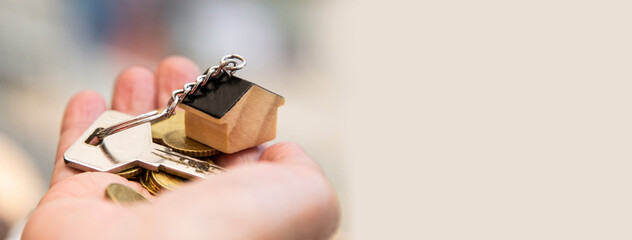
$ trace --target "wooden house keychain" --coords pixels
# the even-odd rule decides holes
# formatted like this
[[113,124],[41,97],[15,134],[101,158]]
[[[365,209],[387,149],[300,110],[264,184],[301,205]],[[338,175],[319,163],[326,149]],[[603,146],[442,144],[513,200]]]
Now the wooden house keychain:
[[223,57],[221,62],[231,63],[232,58],[239,58],[243,60],[240,65],[230,66],[225,66],[226,71],[220,71],[209,69],[205,75],[209,76],[207,83],[198,87],[183,99],[181,108],[185,109],[185,124],[186,136],[205,144],[225,153],[232,153],[261,144],[274,139],[276,135],[277,109],[284,104],[284,98],[251,82],[233,76],[233,72],[245,66],[245,60],[237,55],[231,55]]
[[[67,165],[85,171],[98,171],[116,173],[129,172],[138,167],[155,172],[165,172],[174,176],[186,178],[199,177],[204,178],[208,175],[223,172],[222,168],[214,164],[208,159],[200,159],[201,155],[187,154],[170,145],[153,142],[151,124],[156,124],[173,116],[178,105],[184,110],[184,130],[186,137],[198,142],[203,147],[209,147],[224,153],[232,153],[255,146],[274,139],[276,134],[277,109],[285,103],[283,97],[253,83],[234,76],[235,72],[246,66],[246,60],[242,57],[234,54],[222,57],[218,66],[210,67],[193,82],[185,84],[183,88],[173,92],[166,108],[160,112],[154,111],[135,117],[119,112],[111,110],[104,112],[64,154],[64,159]],[[160,178],[154,176],[154,183]]]

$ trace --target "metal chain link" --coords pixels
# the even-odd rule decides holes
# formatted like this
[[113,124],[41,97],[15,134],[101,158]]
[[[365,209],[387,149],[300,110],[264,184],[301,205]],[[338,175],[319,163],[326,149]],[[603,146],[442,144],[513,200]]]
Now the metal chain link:
[[243,68],[247,63],[244,58],[236,54],[230,54],[222,57],[219,65],[208,68],[205,73],[197,77],[195,82],[186,83],[181,90],[179,89],[172,92],[171,97],[166,107],[162,112],[154,111],[140,115],[124,122],[118,123],[107,128],[100,130],[95,136],[100,140],[110,135],[139,125],[147,122],[156,123],[166,119],[173,115],[177,106],[183,101],[186,96],[192,94],[197,89],[207,83],[209,79],[219,76],[223,72],[231,76],[237,71]]

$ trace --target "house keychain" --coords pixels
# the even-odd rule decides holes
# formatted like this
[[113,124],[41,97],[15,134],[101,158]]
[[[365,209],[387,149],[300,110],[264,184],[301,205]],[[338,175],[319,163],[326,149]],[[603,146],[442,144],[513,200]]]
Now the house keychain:
[[[218,151],[225,153],[232,153],[264,143],[276,138],[276,129],[277,109],[284,104],[284,98],[251,82],[232,76],[235,72],[243,68],[247,62],[243,57],[234,54],[222,57],[219,65],[210,68],[197,78],[195,82],[185,84],[183,89],[175,90],[172,94],[166,108],[160,112],[154,111],[135,117],[119,112],[110,110],[103,113],[64,154],[65,163],[74,168],[85,171],[97,171],[115,173],[127,173],[126,178],[136,177],[128,173],[137,172],[138,167],[145,169],[144,177],[148,178],[147,185],[160,185],[163,176],[157,175],[163,172],[175,177],[165,179],[172,181],[179,177],[186,178],[205,177],[211,174],[220,173],[224,170],[206,157]],[[152,125],[164,124],[168,121],[181,121],[180,117],[171,118],[181,102],[180,108],[184,109],[184,130],[180,132],[172,132],[165,134],[162,141],[152,141]],[[177,143],[183,144],[190,149],[181,149]],[[181,128],[181,122],[174,125]]]

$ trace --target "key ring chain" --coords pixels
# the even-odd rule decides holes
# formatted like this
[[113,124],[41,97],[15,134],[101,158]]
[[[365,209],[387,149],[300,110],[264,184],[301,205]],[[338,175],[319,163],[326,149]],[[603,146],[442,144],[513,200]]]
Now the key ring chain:
[[126,121],[112,125],[97,132],[96,136],[99,141],[101,141],[106,137],[115,133],[143,124],[149,122],[153,124],[169,118],[170,117],[175,114],[175,109],[184,99],[188,95],[192,93],[201,86],[205,85],[209,79],[219,76],[222,72],[226,74],[230,77],[237,71],[242,69],[246,65],[246,61],[242,56],[235,54],[231,54],[222,57],[218,66],[209,67],[203,74],[197,77],[195,82],[186,83],[182,89],[179,89],[172,92],[171,97],[164,110],[161,113],[155,110],[138,116]]

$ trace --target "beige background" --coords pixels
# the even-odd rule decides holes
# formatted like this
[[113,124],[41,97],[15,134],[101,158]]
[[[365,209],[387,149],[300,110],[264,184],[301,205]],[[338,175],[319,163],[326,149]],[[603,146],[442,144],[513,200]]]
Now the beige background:
[[631,154],[632,52],[632,3],[625,1],[396,1],[345,1],[332,3],[329,22],[322,35],[337,35],[324,48],[334,48],[327,57],[344,93],[341,120],[343,157],[348,178],[348,214],[352,239],[631,239]]
[[[140,0],[120,3],[124,23],[146,23],[157,31],[137,31],[137,25],[115,24],[103,40],[90,34],[92,15],[77,5],[90,1],[0,0],[0,132],[21,145],[44,181],[49,179],[61,115],[66,101],[81,89],[94,89],[110,100],[112,83],[120,70],[134,63],[155,67],[161,57],[177,53],[191,58],[203,69],[226,53],[240,53],[249,60],[248,68],[238,74],[286,96],[287,104],[279,110],[279,140],[298,141],[320,163],[340,195],[343,208],[342,239],[632,239],[631,147],[632,143],[632,94],[632,4],[628,1],[538,1],[485,1],[448,0],[436,1],[374,0],[220,1],[164,1]],[[16,185],[26,183],[15,178]]]

